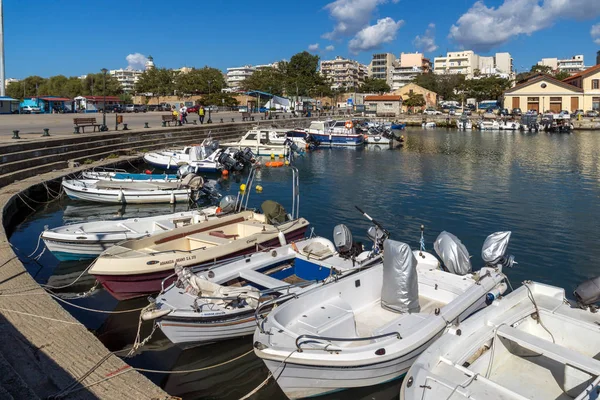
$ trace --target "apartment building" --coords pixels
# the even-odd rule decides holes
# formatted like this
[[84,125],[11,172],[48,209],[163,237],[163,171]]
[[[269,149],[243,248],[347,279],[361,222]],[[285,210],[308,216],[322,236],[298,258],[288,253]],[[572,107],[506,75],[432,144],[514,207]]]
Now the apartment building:
[[138,81],[143,72],[144,71],[127,68],[123,69],[111,70],[109,72],[110,76],[114,77],[121,85],[124,92],[129,93],[133,92],[135,85]]
[[241,84],[244,80],[250,76],[256,71],[260,69],[267,68],[275,68],[280,64],[277,62],[269,64],[251,66],[253,65],[245,65],[241,67],[235,67],[227,68],[226,81],[229,91],[237,91],[241,89]]
[[393,54],[389,53],[380,53],[378,54],[373,54],[372,59],[368,67],[368,74],[370,78],[377,79],[381,79],[385,80],[388,85],[392,86],[392,72],[396,58]]
[[348,89],[357,87],[364,83],[365,79],[368,75],[368,70],[367,66],[356,61],[337,56],[334,60],[322,60],[320,64],[320,72],[324,77],[330,81],[332,89],[338,89],[343,88]]
[[431,69],[431,63],[429,59],[425,58],[422,53],[402,53],[398,59],[393,64],[391,75],[391,82],[390,86],[392,90],[396,90],[412,82],[417,75],[424,73],[429,73]]
[[559,72],[566,72],[571,74],[575,74],[582,71],[586,69],[583,55],[576,55],[569,58],[564,59],[552,58],[542,58],[537,64],[542,66],[546,66],[550,67],[552,71]]
[[480,56],[469,50],[454,52],[449,52],[444,56],[434,57],[434,73],[439,74],[465,74],[467,79],[472,79],[477,76],[491,76],[493,75],[511,79],[515,76],[513,64],[513,60],[510,53],[497,53],[493,56]]

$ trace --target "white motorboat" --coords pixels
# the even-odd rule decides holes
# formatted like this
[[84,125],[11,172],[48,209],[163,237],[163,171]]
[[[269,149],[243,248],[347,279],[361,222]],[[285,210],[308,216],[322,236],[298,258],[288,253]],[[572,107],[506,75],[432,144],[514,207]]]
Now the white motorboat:
[[123,171],[97,170],[90,170],[81,172],[82,179],[91,180],[96,180],[129,181],[127,182],[144,181],[175,182],[180,181],[180,177],[174,174],[130,173]]
[[179,182],[137,181],[132,182],[122,181],[90,180],[83,179],[63,180],[62,185],[68,197],[75,200],[81,200],[105,203],[130,204],[141,203],[169,203],[186,202],[197,198],[204,183],[202,178],[190,173],[183,181]]
[[[237,261],[226,263],[195,274],[188,269],[176,268],[178,280],[156,298],[153,309],[141,315],[144,320],[156,319],[159,327],[172,342],[177,344],[191,342],[198,343],[235,338],[252,334],[256,327],[255,312],[261,315],[269,312],[275,300],[279,304],[301,292],[340,278],[345,272],[354,268],[363,268],[381,261],[381,254],[365,251],[353,258],[348,251],[338,252],[332,241],[319,237],[302,240],[277,248],[252,254]],[[341,225],[335,229],[347,229]],[[341,246],[345,251],[351,247]]]
[[202,172],[216,172],[220,170],[221,166],[218,161],[218,157],[223,151],[219,146],[219,142],[210,138],[206,138],[200,145],[185,146],[183,150],[170,150],[158,152],[149,152],[144,155],[144,161],[151,165],[167,170],[176,170],[183,165],[189,165],[193,167],[195,173]]
[[55,257],[61,261],[86,259],[95,258],[106,249],[121,241],[167,232],[177,227],[201,223],[215,217],[217,211],[217,207],[208,207],[202,209],[182,212],[165,215],[159,215],[141,218],[135,218],[77,223],[44,230],[41,235],[42,240]]
[[478,129],[483,131],[490,130],[499,130],[500,128],[500,124],[495,120],[479,120],[477,123],[477,127]]
[[318,142],[321,147],[326,145],[334,147],[342,146],[349,146],[354,147],[364,145],[364,137],[356,128],[353,121],[335,121],[329,120],[327,121],[312,121],[309,127],[306,131],[312,138]]
[[286,151],[286,147],[284,143],[286,138],[284,134],[268,128],[254,128],[245,133],[239,141],[223,143],[221,146],[241,150],[249,147],[256,156],[267,156],[276,155],[274,156],[284,155]]
[[521,126],[519,122],[515,121],[503,121],[499,123],[499,129],[502,130],[516,131],[520,130]]
[[422,128],[427,129],[432,129],[437,127],[435,126],[437,126],[435,122],[424,122],[426,123],[422,123]]
[[504,262],[504,254],[510,233],[499,233],[489,236],[484,245],[484,253],[492,256],[487,259],[491,264],[472,274],[468,254],[458,239],[443,231],[436,241],[435,247],[449,272],[442,270],[434,256],[423,251],[411,251],[407,244],[387,240],[384,244],[384,262],[330,284],[315,288],[275,308],[255,332],[254,341],[255,352],[265,363],[286,395],[291,398],[314,396],[349,388],[374,385],[398,378],[404,375],[414,360],[450,326],[468,317],[506,289],[505,277],[497,263]]
[[577,302],[566,300],[564,289],[540,283],[526,281],[521,287],[460,324],[451,328],[416,360],[402,385],[400,399],[407,400],[467,399],[542,400],[597,400],[600,396],[600,314],[594,304],[600,301],[600,276],[581,285],[575,292]]
[[473,127],[473,125],[470,119],[465,118],[461,118],[456,121],[457,127],[457,129],[462,130],[471,130]]

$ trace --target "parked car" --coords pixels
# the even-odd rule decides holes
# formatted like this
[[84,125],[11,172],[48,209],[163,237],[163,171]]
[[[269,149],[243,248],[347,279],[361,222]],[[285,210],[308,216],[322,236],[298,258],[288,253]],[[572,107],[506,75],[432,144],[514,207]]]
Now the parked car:
[[21,113],[26,114],[36,114],[41,112],[41,111],[40,107],[38,107],[26,105],[21,107]]
[[219,111],[219,107],[215,105],[208,105],[210,106],[206,106],[205,109],[206,111],[217,112]]
[[586,115],[582,109],[577,109],[579,110],[574,110],[571,115],[571,118],[577,118],[579,115],[584,116]]
[[171,111],[172,108],[170,104],[166,103],[162,103],[158,105],[157,110],[158,111]]
[[134,112],[135,110],[135,105],[133,104],[128,104],[126,105],[125,106],[125,112],[130,113],[130,112]]
[[126,111],[125,110],[123,106],[119,104],[113,104],[111,105],[107,105],[106,112],[118,113],[122,113]]
[[559,114],[561,117],[565,118],[569,118],[571,117],[569,111],[567,110],[561,110]]
[[522,114],[522,112],[520,108],[513,108],[511,113],[513,117],[514,116],[521,116]]
[[197,105],[195,105],[193,106],[187,107],[187,110],[188,114],[197,113],[198,113],[199,107],[201,106]]
[[594,110],[587,110],[585,114],[586,117],[598,117],[600,115],[598,111]]
[[468,104],[467,103],[466,108],[471,111],[476,111],[476,105],[472,104]]
[[134,113],[136,113],[143,112],[143,113],[147,112],[147,106],[145,105],[141,105],[137,104],[139,105],[134,105]]
[[499,115],[504,116],[509,116],[510,114],[509,110],[505,108],[504,109],[500,109],[499,114]]
[[442,112],[437,110],[433,108],[427,108],[424,112],[423,110],[423,114],[430,115],[441,115],[442,113]]

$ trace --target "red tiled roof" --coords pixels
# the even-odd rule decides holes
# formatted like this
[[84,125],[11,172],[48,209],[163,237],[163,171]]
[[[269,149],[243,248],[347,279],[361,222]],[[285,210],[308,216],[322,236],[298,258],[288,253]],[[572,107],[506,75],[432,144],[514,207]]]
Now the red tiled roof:
[[[102,101],[104,100],[104,96],[84,96],[87,100],[98,101]],[[115,102],[115,101],[119,102],[121,101],[119,97],[115,96],[106,96],[106,101],[110,101]]]
[[59,97],[45,96],[41,96],[40,99],[50,101],[70,101],[73,99]]
[[364,98],[364,101],[402,101],[402,96],[396,95],[380,95],[378,96],[368,96]]
[[530,85],[538,82],[542,80],[547,80],[555,84],[564,88],[578,92],[583,92],[583,90],[575,86],[569,84],[565,82],[558,80],[551,76],[543,73],[538,74],[530,77],[526,81],[515,86],[505,91],[504,93],[511,93],[519,89]]
[[587,69],[569,77],[564,79],[563,82],[566,82],[572,80],[576,78],[582,77],[590,73],[600,70],[600,64],[598,64],[596,65],[591,67]]

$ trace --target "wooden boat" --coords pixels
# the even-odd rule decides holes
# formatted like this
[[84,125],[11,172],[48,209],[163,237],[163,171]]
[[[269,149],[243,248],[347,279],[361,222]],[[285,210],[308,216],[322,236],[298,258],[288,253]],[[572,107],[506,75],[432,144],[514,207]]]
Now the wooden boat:
[[299,218],[274,225],[267,222],[266,215],[248,211],[218,217],[198,225],[183,226],[161,234],[123,242],[108,249],[100,255],[89,271],[115,298],[121,300],[159,292],[163,279],[172,274],[175,264],[184,267],[208,266],[216,261],[251,253],[261,249],[280,245],[283,242],[302,238],[309,224],[305,219]]
[[464,399],[545,400],[551,399],[564,400],[596,400],[600,396],[600,314],[592,303],[600,301],[600,276],[587,285],[595,291],[590,300],[577,303],[566,299],[564,289],[536,282],[528,282],[505,297],[495,301],[493,305],[451,328],[416,359],[402,385],[400,400]]
[[95,258],[105,250],[117,243],[126,240],[136,239],[145,236],[149,236],[168,231],[177,227],[202,223],[216,216],[217,207],[207,207],[207,208],[164,215],[158,215],[147,217],[77,223],[44,230],[41,235],[42,240],[55,257],[61,261],[86,259]]
[[403,376],[417,356],[435,341],[449,325],[461,321],[485,305],[489,293],[502,293],[507,287],[502,282],[505,278],[497,266],[486,266],[476,273],[459,273],[462,267],[470,264],[467,258],[457,256],[465,253],[455,244],[435,249],[451,273],[438,268],[439,263],[433,255],[420,251],[411,251],[407,244],[387,240],[384,244],[384,262],[333,283],[310,290],[275,308],[255,332],[254,339],[255,352],[265,363],[286,395],[291,398],[315,396],[343,389],[380,384]]
[[333,243],[325,238],[313,237],[270,250],[253,254],[236,261],[223,264],[195,274],[188,269],[176,267],[178,280],[157,297],[154,308],[141,316],[145,320],[156,319],[158,325],[166,336],[174,343],[178,344],[191,342],[198,343],[229,339],[253,334],[256,325],[254,315],[258,308],[265,312],[271,308],[267,305],[259,305],[261,300],[276,299],[280,302],[296,294],[341,277],[344,272],[357,268],[364,268],[381,260],[381,256],[365,251],[354,259],[337,251]]

